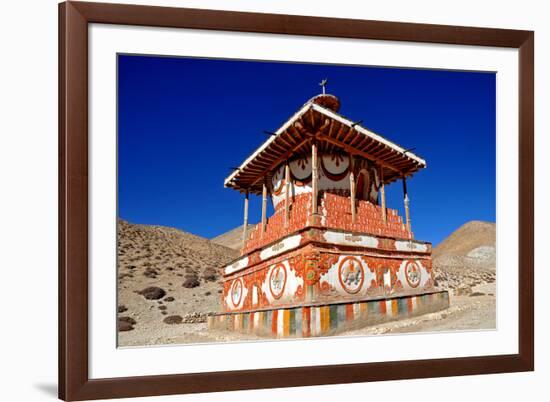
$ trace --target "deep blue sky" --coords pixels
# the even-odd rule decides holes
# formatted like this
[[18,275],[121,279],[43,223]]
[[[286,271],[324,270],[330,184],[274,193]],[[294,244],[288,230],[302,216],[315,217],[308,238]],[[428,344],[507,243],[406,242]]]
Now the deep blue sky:
[[[438,243],[469,219],[495,221],[496,159],[495,149],[496,127],[495,74],[487,73],[282,63],[120,55],[118,81],[118,212],[120,217],[134,223],[166,225],[210,238],[242,224],[243,196],[237,192],[223,187],[224,178],[230,173],[229,167],[240,165],[266,138],[262,130],[274,131],[310,98],[320,92],[318,81],[328,76],[328,92],[338,96],[341,102],[340,113],[352,120],[363,120],[363,125],[406,148],[416,148],[414,152],[427,160],[427,167],[408,180],[412,227],[417,239]],[[387,187],[387,207],[399,209],[403,215],[402,186],[397,182]],[[260,218],[260,200],[251,196],[250,219],[255,224]]]

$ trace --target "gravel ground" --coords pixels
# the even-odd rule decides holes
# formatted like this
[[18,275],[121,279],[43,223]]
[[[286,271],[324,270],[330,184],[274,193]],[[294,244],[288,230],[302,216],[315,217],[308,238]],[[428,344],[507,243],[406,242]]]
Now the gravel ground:
[[[484,330],[496,329],[496,306],[495,287],[494,282],[477,286],[472,289],[474,296],[451,296],[451,307],[443,311],[423,315],[407,319],[379,324],[359,329],[342,332],[336,336],[344,336],[377,335],[395,333]],[[227,342],[266,340],[256,336],[223,331],[215,331],[209,332],[205,323],[198,324],[162,324],[155,327],[154,334],[147,330],[139,331],[136,325],[136,331],[131,331],[131,336],[125,337],[128,333],[123,331],[119,335],[120,346],[133,346],[196,343]],[[484,295],[475,295],[476,292]]]

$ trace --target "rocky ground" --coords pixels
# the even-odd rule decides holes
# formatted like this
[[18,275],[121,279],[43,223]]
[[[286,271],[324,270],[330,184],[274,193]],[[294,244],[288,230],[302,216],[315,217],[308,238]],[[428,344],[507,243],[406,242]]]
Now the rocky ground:
[[[256,336],[225,332],[209,332],[205,322],[208,314],[220,311],[221,280],[218,269],[238,255],[236,250],[175,229],[155,226],[134,225],[120,220],[118,245],[119,261],[118,284],[119,346],[135,346],[161,344],[202,343],[228,341],[259,340]],[[496,327],[496,269],[494,224],[474,221],[465,224],[433,250],[435,283],[438,288],[450,290],[451,307],[443,311],[403,320],[380,324],[342,333],[341,336],[372,335],[390,333],[421,332],[492,329]],[[237,238],[239,230],[235,230],[228,236],[221,236],[217,239],[228,245]]]
[[166,343],[163,334],[176,326],[179,332],[186,325],[205,322],[207,314],[220,311],[221,278],[219,272],[220,268],[238,255],[237,251],[211,242],[207,239],[196,236],[176,229],[158,226],[136,225],[120,220],[118,227],[118,342],[120,346]]
[[[484,330],[496,329],[496,308],[495,283],[485,283],[473,287],[469,295],[454,296],[451,291],[451,307],[443,311],[402,320],[388,322],[340,333],[336,336],[350,336],[373,335],[421,332]],[[169,325],[159,326],[155,332],[154,337],[150,338],[146,332],[139,332],[133,337],[128,339],[124,346],[137,346],[147,344],[172,344],[195,343],[228,342],[235,342],[251,340],[266,340],[253,335],[224,331],[208,331],[206,323],[193,323],[195,324]]]

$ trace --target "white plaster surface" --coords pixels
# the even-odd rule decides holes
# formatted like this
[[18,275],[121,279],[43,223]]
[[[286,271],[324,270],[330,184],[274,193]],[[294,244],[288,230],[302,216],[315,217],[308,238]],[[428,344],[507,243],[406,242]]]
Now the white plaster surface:
[[421,243],[413,241],[404,241],[400,240],[395,242],[395,246],[398,251],[408,251],[423,252],[427,252],[428,250],[428,245],[424,243]]
[[[341,180],[331,180],[325,174],[319,161],[319,167],[318,190],[350,190],[350,180],[348,172]],[[311,173],[311,158],[307,157],[299,160],[290,161],[290,169],[296,178],[307,178]],[[336,160],[332,159],[332,155],[323,155],[318,159],[322,159],[325,166],[330,173],[338,174],[346,170],[349,165],[349,158],[343,155],[343,160],[339,158],[339,166],[336,165]],[[296,185],[293,183],[290,190],[290,197],[305,193],[310,193],[312,189],[310,181],[302,185]],[[272,188],[278,188],[284,177],[284,166],[280,166],[277,170],[272,180]],[[285,200],[286,188],[284,186],[278,195],[271,195],[274,206],[276,207]],[[378,194],[375,186],[371,185],[369,189],[360,197],[366,199],[369,191],[372,199],[376,199]],[[370,173],[365,170],[365,174],[370,174],[378,184],[378,178],[375,170],[372,168]],[[306,163],[302,169],[302,162]],[[357,183],[358,177],[355,178]]]
[[303,279],[296,276],[295,271],[290,269],[290,266],[287,260],[282,262],[286,270],[286,280],[285,287],[283,293],[279,299],[274,298],[270,290],[270,278],[272,270],[279,264],[274,264],[270,266],[267,273],[264,281],[262,284],[262,290],[265,294],[268,301],[273,304],[278,304],[290,302],[292,301],[295,293],[299,286],[303,286]]
[[[422,259],[418,259],[414,260],[404,260],[400,265],[397,275],[398,280],[400,280],[403,286],[404,290],[410,290],[419,291],[423,289],[426,285],[429,279],[430,279],[430,275],[426,268],[422,263]],[[414,261],[420,269],[420,282],[418,286],[414,287],[410,286],[407,280],[406,275],[406,271],[405,269],[408,262]]]
[[366,296],[368,288],[372,280],[375,279],[375,275],[370,270],[365,262],[358,256],[351,256],[356,258],[356,262],[360,264],[363,269],[363,280],[362,285],[358,292],[351,294],[346,291],[340,282],[339,277],[339,267],[342,261],[352,255],[341,255],[336,263],[331,266],[327,273],[321,275],[320,281],[328,282],[332,289],[340,295],[347,296],[353,295],[356,296]]
[[247,256],[246,256],[242,258],[227,266],[226,266],[224,270],[225,274],[230,274],[240,270],[243,269],[248,266],[249,257]]
[[[250,290],[245,287],[243,280],[239,278],[232,280],[228,293],[225,296],[225,301],[227,306],[232,310],[236,310],[242,307],[243,304],[249,291]],[[242,285],[242,292],[241,297],[238,304],[234,304],[233,301],[232,296],[231,298],[232,291],[235,281],[241,281]]]
[[278,255],[292,249],[296,247],[300,244],[301,237],[299,233],[295,235],[291,236],[280,241],[264,249],[260,252],[260,256],[261,260],[266,260],[270,258]]
[[375,237],[364,235],[353,235],[349,233],[327,230],[323,236],[326,241],[330,243],[341,245],[359,246],[364,247],[369,247],[374,248],[378,246],[378,239]]

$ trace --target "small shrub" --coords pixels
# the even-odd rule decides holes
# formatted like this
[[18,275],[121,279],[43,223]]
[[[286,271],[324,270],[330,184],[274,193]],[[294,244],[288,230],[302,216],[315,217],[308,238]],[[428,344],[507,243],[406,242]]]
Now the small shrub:
[[163,298],[166,294],[166,293],[163,289],[158,287],[152,286],[153,287],[148,287],[137,293],[141,294],[144,297],[149,300],[157,300]]
[[192,288],[196,287],[200,285],[200,283],[197,277],[195,276],[190,276],[183,282],[182,286],[186,288]]
[[171,315],[173,316],[168,316],[165,318],[164,318],[163,322],[167,324],[181,324],[183,319],[182,318],[181,316],[177,315]]
[[118,320],[117,325],[118,331],[122,331],[121,332],[133,330],[136,323],[136,322],[133,318],[129,317],[119,317]]
[[203,272],[203,277],[205,280],[206,281],[216,281],[218,274],[217,270],[215,268],[209,267],[210,268],[206,268]]

